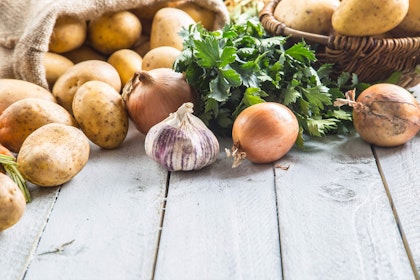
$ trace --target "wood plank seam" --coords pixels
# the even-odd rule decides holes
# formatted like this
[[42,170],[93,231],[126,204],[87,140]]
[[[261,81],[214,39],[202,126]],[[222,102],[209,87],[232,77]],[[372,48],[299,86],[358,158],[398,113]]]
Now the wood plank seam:
[[382,168],[377,154],[375,148],[371,145],[372,152],[374,156],[377,167],[381,177],[386,194],[389,200],[390,206],[392,210],[397,226],[399,232],[401,236],[403,244],[405,249],[411,266],[416,280],[420,280],[420,277],[419,272],[416,265],[409,245],[402,225],[399,218],[398,212],[392,198],[392,196]]
[[160,244],[163,228],[164,221],[166,210],[166,205],[168,196],[171,172],[168,171],[167,174],[165,188],[165,192],[163,201],[162,206],[161,216],[160,219],[159,228],[155,254],[153,264],[153,268],[152,272],[151,279],[154,279],[156,270]]

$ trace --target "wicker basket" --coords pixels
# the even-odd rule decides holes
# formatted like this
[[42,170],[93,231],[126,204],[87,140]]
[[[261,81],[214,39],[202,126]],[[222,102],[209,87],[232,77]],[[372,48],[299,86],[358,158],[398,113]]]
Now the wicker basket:
[[259,14],[260,21],[268,33],[274,36],[290,36],[299,40],[303,39],[310,44],[317,44],[316,54],[317,58],[320,63],[333,63],[334,74],[337,75],[342,72],[349,72],[357,74],[361,82],[372,83],[387,79],[394,71],[400,71],[403,73],[399,85],[408,88],[416,85],[420,83],[420,74],[416,73],[416,65],[420,65],[420,37],[388,38],[356,37],[352,37],[334,34],[328,36],[304,32],[290,28],[275,18],[273,14],[276,6],[281,0],[272,0],[267,2]]

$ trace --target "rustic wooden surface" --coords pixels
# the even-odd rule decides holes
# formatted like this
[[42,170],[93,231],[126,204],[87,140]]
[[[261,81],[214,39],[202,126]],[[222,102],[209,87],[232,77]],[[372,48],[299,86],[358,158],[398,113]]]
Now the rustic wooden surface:
[[[0,233],[0,280],[32,279],[297,279],[419,279],[420,261],[420,190],[419,186],[420,142],[419,135],[405,145],[388,149],[372,147],[355,135],[344,137],[333,136],[309,141],[304,151],[295,149],[275,164],[257,165],[245,162],[236,169],[231,169],[231,160],[225,156],[223,148],[231,146],[228,139],[222,139],[220,156],[216,163],[200,171],[168,173],[144,154],[144,137],[132,128],[121,148],[110,151],[101,150],[92,145],[91,157],[86,167],[70,182],[60,187],[50,188],[30,187],[33,198],[21,220],[13,227]],[[414,93],[420,94],[420,85]]]

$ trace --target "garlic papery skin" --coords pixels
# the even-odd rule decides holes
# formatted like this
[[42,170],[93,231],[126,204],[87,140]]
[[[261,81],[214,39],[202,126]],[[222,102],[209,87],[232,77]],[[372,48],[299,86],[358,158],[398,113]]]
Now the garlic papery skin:
[[197,117],[193,113],[193,103],[187,102],[182,105],[175,113],[171,113],[167,118],[152,127],[145,136],[145,151],[148,156],[170,171],[183,171],[198,170],[215,162],[219,153],[219,143],[213,132]]

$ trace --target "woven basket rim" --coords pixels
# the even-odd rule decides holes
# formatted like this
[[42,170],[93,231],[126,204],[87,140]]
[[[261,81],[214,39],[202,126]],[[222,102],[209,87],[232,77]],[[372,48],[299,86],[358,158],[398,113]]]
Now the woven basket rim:
[[310,42],[317,43],[323,45],[329,45],[333,43],[336,37],[345,38],[351,38],[354,40],[384,40],[399,41],[403,42],[409,40],[420,41],[420,36],[406,37],[387,37],[381,38],[373,36],[348,36],[335,33],[330,33],[329,35],[325,35],[307,32],[299,30],[289,27],[284,23],[277,20],[274,16],[274,11],[277,5],[281,0],[272,0],[266,2],[264,6],[259,13],[259,19],[265,28],[274,35],[279,35],[290,36],[296,38],[303,38]]

